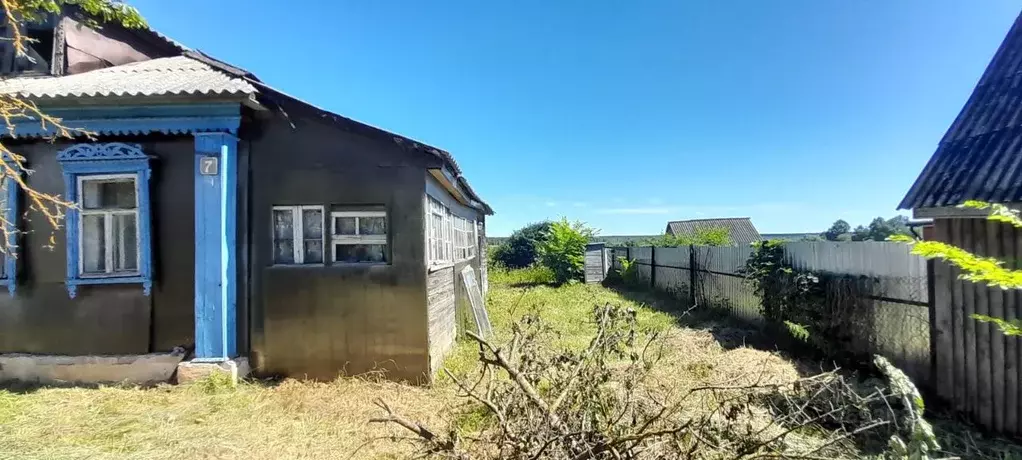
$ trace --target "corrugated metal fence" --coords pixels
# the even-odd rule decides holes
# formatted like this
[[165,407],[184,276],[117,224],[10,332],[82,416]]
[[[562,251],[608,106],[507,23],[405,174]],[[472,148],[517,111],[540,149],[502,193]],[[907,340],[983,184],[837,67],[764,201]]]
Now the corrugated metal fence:
[[[859,243],[797,242],[784,245],[785,259],[795,268],[818,273],[841,275],[845,287],[854,287],[839,294],[855,295],[854,300],[828,291],[823,309],[839,309],[854,306],[854,331],[850,331],[842,345],[857,353],[879,353],[889,358],[911,376],[918,385],[925,387],[931,383],[930,327],[927,264],[925,260],[910,253],[907,245],[896,243]],[[700,304],[723,309],[736,317],[753,322],[761,322],[761,300],[754,291],[753,285],[743,274],[743,268],[753,252],[753,247],[715,247],[692,246],[675,248],[634,247],[630,248],[607,248],[614,268],[621,268],[620,258],[636,261],[639,278],[657,290],[669,293],[685,305]],[[835,289],[842,287],[842,283],[835,283]]]

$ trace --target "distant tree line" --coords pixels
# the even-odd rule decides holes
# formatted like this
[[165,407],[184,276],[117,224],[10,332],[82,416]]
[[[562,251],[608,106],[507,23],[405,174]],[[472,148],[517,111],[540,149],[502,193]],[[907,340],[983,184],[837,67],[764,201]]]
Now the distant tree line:
[[840,219],[834,222],[831,227],[820,235],[824,240],[831,241],[885,241],[893,235],[904,235],[911,236],[911,232],[908,226],[908,217],[901,215],[886,219],[877,216],[868,226],[858,225],[853,229],[847,221]]

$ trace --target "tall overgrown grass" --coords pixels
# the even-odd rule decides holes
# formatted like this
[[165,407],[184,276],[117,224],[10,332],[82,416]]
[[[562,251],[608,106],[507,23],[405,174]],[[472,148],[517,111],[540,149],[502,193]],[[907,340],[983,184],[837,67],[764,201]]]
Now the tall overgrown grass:
[[489,282],[493,284],[517,287],[531,286],[552,284],[556,281],[553,271],[549,268],[545,266],[535,264],[521,269],[509,269],[501,265],[497,265],[489,268],[488,277]]

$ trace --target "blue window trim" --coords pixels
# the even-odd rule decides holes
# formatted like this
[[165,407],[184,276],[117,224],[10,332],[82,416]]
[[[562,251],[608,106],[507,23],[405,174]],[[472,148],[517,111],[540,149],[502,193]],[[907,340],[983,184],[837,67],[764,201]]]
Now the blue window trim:
[[3,274],[0,278],[0,286],[6,286],[9,292],[12,296],[15,294],[17,286],[17,259],[20,254],[20,248],[18,244],[19,220],[20,188],[19,184],[8,181],[6,189],[6,198],[7,208],[5,211],[5,220],[14,227],[7,232],[7,236],[6,247],[8,252],[4,258],[4,269]]
[[57,158],[62,167],[65,183],[66,199],[74,204],[78,202],[77,182],[79,177],[104,174],[135,174],[139,211],[139,253],[140,259],[138,275],[129,276],[95,277],[82,277],[79,272],[79,260],[80,256],[79,237],[80,213],[75,209],[69,210],[66,220],[67,273],[66,284],[70,298],[76,297],[78,286],[104,284],[141,284],[145,295],[150,295],[152,286],[151,225],[149,186],[151,173],[148,156],[144,153],[139,145],[120,143],[84,143],[74,145],[58,153]]
[[[168,105],[142,105],[64,108],[56,107],[45,110],[48,115],[61,119],[65,127],[105,135],[133,135],[157,132],[167,134],[178,134],[212,132],[222,132],[235,133],[240,125],[241,107],[238,102],[224,103]],[[12,120],[12,126],[0,131],[5,137],[26,138],[52,136],[58,134],[55,127],[48,123],[43,123],[36,117],[29,115]]]

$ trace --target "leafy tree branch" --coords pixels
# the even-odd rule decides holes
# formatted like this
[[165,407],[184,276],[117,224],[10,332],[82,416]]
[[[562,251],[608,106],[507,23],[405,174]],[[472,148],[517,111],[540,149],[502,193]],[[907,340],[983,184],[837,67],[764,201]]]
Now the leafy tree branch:
[[[0,0],[4,23],[11,32],[11,37],[1,39],[9,41],[16,57],[20,59],[31,59],[28,54],[30,44],[35,40],[24,34],[24,25],[44,22],[49,15],[60,14],[67,7],[77,7],[86,14],[86,21],[90,26],[99,27],[98,21],[117,23],[128,28],[146,27],[146,22],[136,9],[120,1],[108,0]],[[24,191],[31,210],[43,215],[49,225],[55,230],[59,228],[67,210],[73,208],[74,204],[58,195],[42,192],[29,185],[26,178],[34,172],[26,166],[26,158],[10,149],[7,143],[0,141],[0,177],[10,186],[17,186]],[[8,133],[15,133],[18,121],[31,120],[38,122],[46,131],[54,133],[50,140],[80,137],[92,138],[92,133],[83,130],[70,128],[63,124],[61,119],[47,115],[33,102],[16,95],[6,94],[0,96],[0,118]],[[11,238],[18,230],[15,222],[11,222],[0,212],[0,250],[9,253]],[[50,245],[54,243],[54,236],[50,235]]]
[[[1008,268],[1003,260],[991,257],[985,257],[974,254],[950,244],[938,241],[917,241],[903,235],[895,235],[888,239],[892,241],[903,242],[913,247],[911,252],[928,259],[942,260],[962,270],[961,279],[1003,289],[1022,289],[1022,270]],[[1010,225],[1016,228],[1022,228],[1022,219],[1018,211],[1001,204],[969,200],[959,207],[989,211],[986,219]],[[1016,319],[1009,320],[985,315],[973,314],[972,318],[981,322],[993,324],[1007,336],[1022,336],[1022,320]]]

